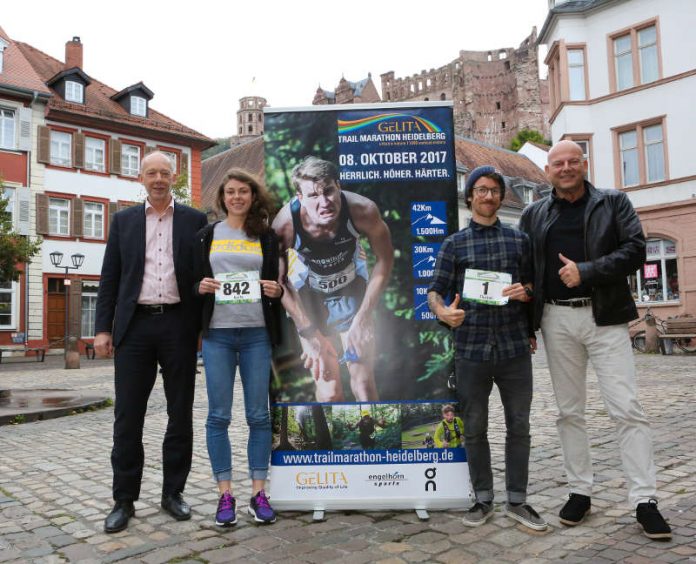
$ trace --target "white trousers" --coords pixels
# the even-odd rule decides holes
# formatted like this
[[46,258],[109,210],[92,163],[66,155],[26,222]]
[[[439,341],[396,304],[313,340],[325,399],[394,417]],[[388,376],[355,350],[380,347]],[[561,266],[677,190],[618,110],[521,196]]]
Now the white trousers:
[[629,503],[634,506],[656,496],[656,478],[651,433],[647,419],[637,397],[634,359],[626,324],[600,327],[595,324],[591,306],[579,308],[545,304],[541,326],[553,388],[559,412],[557,425],[564,458],[564,464],[571,492],[588,496],[592,494],[593,474],[585,416],[586,398],[586,373],[588,357],[597,375],[599,389],[609,416],[615,423],[624,472],[627,481]]

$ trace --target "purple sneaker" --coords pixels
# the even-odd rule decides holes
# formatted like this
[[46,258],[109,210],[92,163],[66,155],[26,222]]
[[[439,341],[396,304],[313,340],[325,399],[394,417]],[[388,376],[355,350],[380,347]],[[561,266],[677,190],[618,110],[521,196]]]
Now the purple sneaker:
[[248,510],[249,514],[253,516],[255,521],[260,523],[270,524],[276,522],[276,516],[275,512],[270,505],[269,500],[264,490],[260,490],[256,495],[251,498]]
[[217,526],[228,527],[237,523],[236,508],[236,499],[228,492],[224,492],[219,501],[215,519],[215,523]]

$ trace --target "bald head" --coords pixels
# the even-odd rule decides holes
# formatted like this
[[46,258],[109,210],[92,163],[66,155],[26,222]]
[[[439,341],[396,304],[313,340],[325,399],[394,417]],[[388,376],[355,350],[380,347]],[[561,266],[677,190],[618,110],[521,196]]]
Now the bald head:
[[153,151],[144,156],[141,161],[141,172],[144,171],[146,166],[151,163],[156,163],[158,167],[161,165],[167,166],[173,174],[174,171],[173,164],[170,158],[164,153],[160,151]]
[[584,158],[582,148],[574,142],[569,140],[562,140],[553,146],[549,151],[547,164],[545,168],[546,176],[554,188],[557,196],[573,202],[584,194],[584,181],[587,170],[587,162]]
[[559,154],[564,154],[568,153],[575,154],[578,158],[582,159],[583,155],[583,150],[578,144],[570,140],[562,140],[552,146],[548,154],[547,163],[550,164],[556,159]]

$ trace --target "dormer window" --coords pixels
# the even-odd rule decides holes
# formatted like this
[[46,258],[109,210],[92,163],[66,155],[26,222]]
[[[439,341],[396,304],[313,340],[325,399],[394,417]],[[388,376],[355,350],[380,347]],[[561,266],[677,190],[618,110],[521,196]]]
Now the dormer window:
[[65,85],[65,100],[71,102],[80,103],[80,104],[84,103],[84,84],[74,81],[66,80]]
[[130,101],[130,113],[137,116],[146,117],[147,115],[147,103],[146,99],[138,96],[131,96]]
[[4,56],[4,52],[6,48],[7,48],[9,44],[4,40],[0,37],[0,72],[1,74],[3,70]]
[[141,81],[122,90],[110,98],[115,101],[127,112],[131,115],[147,118],[148,114],[148,106],[149,102],[154,96],[153,92],[146,87]]

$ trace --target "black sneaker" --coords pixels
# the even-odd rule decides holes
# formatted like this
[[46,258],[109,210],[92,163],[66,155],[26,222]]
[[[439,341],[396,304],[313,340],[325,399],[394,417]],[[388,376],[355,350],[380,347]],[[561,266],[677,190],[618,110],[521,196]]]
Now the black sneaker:
[[636,517],[638,522],[641,526],[646,537],[657,540],[671,540],[672,536],[670,527],[664,519],[658,509],[656,500],[652,499],[648,502],[637,504],[636,511]]
[[569,526],[575,526],[583,522],[585,518],[591,511],[591,497],[580,494],[571,493],[568,500],[559,513],[560,521],[563,524]]

